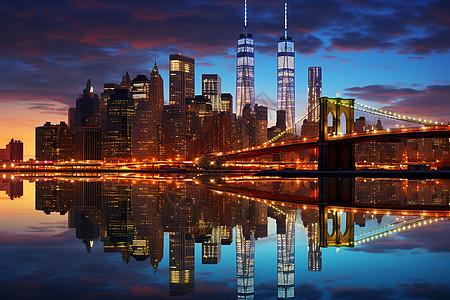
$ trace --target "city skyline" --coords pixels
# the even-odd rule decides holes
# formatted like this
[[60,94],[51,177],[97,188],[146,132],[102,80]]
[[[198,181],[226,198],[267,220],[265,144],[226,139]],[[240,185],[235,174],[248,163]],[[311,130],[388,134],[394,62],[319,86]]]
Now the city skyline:
[[[91,78],[95,92],[99,93],[104,82],[114,82],[127,70],[134,76],[140,74],[150,74],[156,57],[163,79],[168,82],[168,54],[180,52],[197,60],[196,94],[200,94],[199,87],[202,74],[218,74],[222,79],[223,91],[233,93],[235,78],[235,39],[242,25],[243,1],[231,1],[215,4],[199,2],[188,6],[172,1],[157,9],[150,3],[137,4],[138,10],[118,2],[94,1],[88,5],[83,1],[53,3],[49,1],[36,7],[30,3],[8,4],[1,9],[9,15],[5,19],[8,36],[2,37],[13,47],[3,50],[3,94],[0,101],[4,115],[1,126],[8,129],[0,138],[3,145],[12,138],[24,141],[24,157],[34,156],[34,128],[47,122],[67,121],[67,110],[74,102],[87,79]],[[323,68],[323,96],[332,96],[337,90],[344,96],[375,102],[374,105],[411,115],[418,111],[425,116],[445,122],[449,119],[447,95],[449,90],[448,71],[442,62],[449,59],[447,33],[449,5],[442,1],[416,1],[411,5],[407,1],[381,2],[384,6],[374,5],[374,1],[340,3],[333,1],[321,5],[308,2],[289,1],[290,15],[290,34],[297,43],[296,64],[296,96],[297,118],[305,113],[307,98],[307,67],[317,65]],[[276,43],[284,9],[283,1],[254,3],[249,1],[251,31],[255,39],[255,76],[256,102],[273,108],[277,103],[259,103],[258,95],[265,94],[271,99],[276,99]],[[128,17],[141,25],[152,23],[151,29],[129,31],[125,22]],[[101,24],[97,21],[120,12],[124,17],[116,24]],[[83,24],[64,26],[74,13],[82,15]],[[184,23],[187,34],[181,35],[172,29]],[[275,121],[274,112],[269,117],[269,127]],[[207,19],[212,26],[203,26]],[[167,84],[164,92],[168,102]],[[205,34],[198,35],[200,27]],[[158,16],[153,11],[164,13]],[[27,28],[27,34],[20,33]]]

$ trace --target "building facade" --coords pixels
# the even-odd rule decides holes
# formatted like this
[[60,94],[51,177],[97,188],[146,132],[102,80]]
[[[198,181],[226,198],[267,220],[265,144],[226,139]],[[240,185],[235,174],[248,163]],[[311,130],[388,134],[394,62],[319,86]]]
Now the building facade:
[[184,107],[186,103],[186,98],[193,98],[195,95],[195,59],[179,54],[170,54],[169,59],[170,59],[169,66],[169,101],[170,105],[176,105]]
[[74,131],[68,127],[65,122],[60,122],[60,124],[52,125],[49,121],[42,126],[36,128],[35,156],[36,160],[63,161],[74,159],[75,145],[75,138]]
[[285,21],[284,34],[278,42],[277,53],[278,53],[277,66],[277,112],[281,112],[284,111],[285,115],[285,123],[287,128],[291,128],[295,123],[295,66],[294,62],[295,56],[295,45],[290,36],[288,36],[287,15],[287,1],[285,4]]
[[212,110],[216,112],[218,112],[222,111],[221,94],[221,79],[219,75],[215,74],[202,74],[202,95],[210,100],[212,105]]
[[318,121],[319,117],[319,100],[322,95],[322,71],[321,67],[309,67],[308,70],[308,120],[313,121]]

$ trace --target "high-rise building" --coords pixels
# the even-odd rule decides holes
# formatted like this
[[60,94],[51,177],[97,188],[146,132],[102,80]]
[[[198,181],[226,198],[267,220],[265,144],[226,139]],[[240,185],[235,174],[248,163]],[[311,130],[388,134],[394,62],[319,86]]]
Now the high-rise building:
[[74,131],[68,127],[65,122],[60,122],[60,124],[52,125],[49,121],[42,126],[36,128],[36,133],[35,154],[36,160],[65,161],[69,160],[74,158],[75,146],[75,141]]
[[16,140],[12,139],[11,140],[6,146],[6,152],[7,160],[11,161],[12,162],[22,162],[23,160],[23,144],[20,140]]
[[322,95],[322,71],[321,67],[309,67],[308,70],[308,120],[313,121],[318,121],[319,115],[319,100]]
[[139,75],[131,81],[131,89],[136,108],[132,132],[132,154],[133,158],[143,159],[150,158],[157,158],[161,156],[162,152],[162,123],[161,125],[164,99],[163,88],[163,81],[155,62],[154,67],[150,76],[150,80],[144,75]]
[[278,42],[277,83],[277,111],[285,111],[285,117],[286,127],[289,128],[293,126],[295,122],[295,63],[294,65],[295,50],[294,43],[288,34],[287,11],[287,2],[285,2],[285,17],[284,34]]
[[106,146],[108,126],[108,117],[107,104],[110,100],[110,96],[115,90],[120,88],[121,86],[117,84],[113,83],[104,83],[104,90],[102,94],[101,92],[100,99],[100,115],[101,137],[101,142],[102,160],[110,156],[110,149]]
[[[75,118],[76,143],[75,154],[77,160],[97,160],[101,159],[100,123],[100,102],[99,97],[94,91],[89,78],[86,83],[86,87],[83,92],[76,101]],[[71,119],[71,125],[73,126],[73,122]],[[72,116],[69,114],[69,120]],[[69,113],[72,113],[69,108]]]
[[164,102],[164,85],[162,77],[159,72],[156,61],[150,75],[149,99],[150,109],[150,114],[153,121],[154,126],[150,127],[150,135],[152,136],[152,140],[153,144],[151,148],[154,150],[158,157],[162,157],[164,148],[163,150],[162,122]]
[[169,74],[169,104],[184,107],[186,103],[186,98],[193,98],[195,95],[195,59],[179,54],[170,54],[169,59],[170,59]]
[[109,93],[106,106],[106,118],[105,122],[106,126],[106,130],[104,130],[104,136],[102,145],[103,149],[104,159],[113,160],[124,160],[131,159],[131,137],[134,115],[134,101],[130,91],[128,88],[118,88]]
[[149,156],[151,138],[150,132],[150,127],[154,125],[150,116],[149,97],[149,90],[150,80],[144,75],[137,75],[131,82],[131,92],[135,106],[135,112],[132,130],[132,157],[134,158],[143,159]]
[[233,112],[233,95],[232,97],[231,93],[222,93],[221,96],[221,112],[224,112],[228,114],[232,114]]
[[245,1],[244,16],[244,32],[240,34],[237,43],[237,60],[236,83],[236,112],[237,118],[241,118],[243,114],[243,111],[246,104],[249,104],[252,111],[255,104],[255,94],[254,71],[254,39],[252,38],[252,34],[248,33],[247,26],[247,1]]
[[215,74],[203,74],[202,77],[202,95],[210,100],[212,104],[212,110],[216,112],[218,112],[222,111],[221,94],[221,79],[219,75]]
[[164,155],[166,159],[184,159],[186,155],[186,115],[184,107],[177,105],[164,105],[163,124],[164,150]]

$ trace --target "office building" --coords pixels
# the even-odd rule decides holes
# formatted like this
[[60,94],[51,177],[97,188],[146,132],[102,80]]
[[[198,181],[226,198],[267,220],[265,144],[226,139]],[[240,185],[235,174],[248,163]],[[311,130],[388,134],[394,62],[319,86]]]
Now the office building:
[[221,96],[221,112],[224,112],[228,114],[232,114],[233,112],[233,95],[232,97],[231,93],[222,93]]
[[100,104],[99,95],[95,94],[90,79],[88,79],[86,85],[85,89],[83,89],[83,93],[78,96],[80,97],[76,100],[75,119],[75,127],[81,127],[86,126],[91,127],[95,127],[99,126],[100,110]]
[[103,143],[102,142],[104,159],[111,160],[127,160],[131,159],[131,138],[134,115],[134,101],[130,91],[128,88],[117,88],[112,91],[105,91],[105,93],[109,93],[109,95],[105,96],[107,98],[106,109],[106,116]]
[[[277,112],[285,111],[284,112],[285,127],[290,128],[294,125],[295,121],[295,63],[294,65],[295,50],[294,43],[288,34],[287,11],[287,2],[285,2],[285,17],[284,34],[278,42],[277,79]],[[282,122],[278,118],[279,114],[277,113],[277,123]]]
[[74,158],[75,146],[75,135],[73,130],[69,128],[65,122],[60,122],[60,124],[52,125],[49,121],[42,126],[36,127],[35,160],[62,161],[67,161]]
[[169,77],[169,105],[177,105],[185,108],[186,102],[186,98],[193,98],[195,95],[195,59],[179,54],[170,54]]
[[202,74],[202,95],[210,100],[212,105],[212,111],[217,112],[222,112],[221,89],[221,79],[219,75],[215,74]]

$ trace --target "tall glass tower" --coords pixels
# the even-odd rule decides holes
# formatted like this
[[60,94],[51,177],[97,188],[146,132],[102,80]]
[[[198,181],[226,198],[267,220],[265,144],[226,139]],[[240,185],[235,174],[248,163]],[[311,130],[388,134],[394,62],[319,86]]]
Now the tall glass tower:
[[236,114],[238,118],[242,117],[244,107],[246,104],[250,104],[252,112],[255,104],[254,66],[254,40],[251,35],[247,30],[247,1],[245,1],[244,18],[244,33],[240,34],[237,43],[237,61],[236,84]]
[[319,99],[322,94],[322,71],[321,67],[309,67],[308,70],[308,120],[313,121],[318,121],[319,117]]
[[285,2],[284,17],[284,36],[282,36],[278,42],[277,83],[277,111],[279,116],[284,110],[286,126],[288,128],[293,126],[295,122],[295,69],[294,65],[295,47],[291,37],[289,37],[287,31],[288,27],[287,18],[287,2]]

